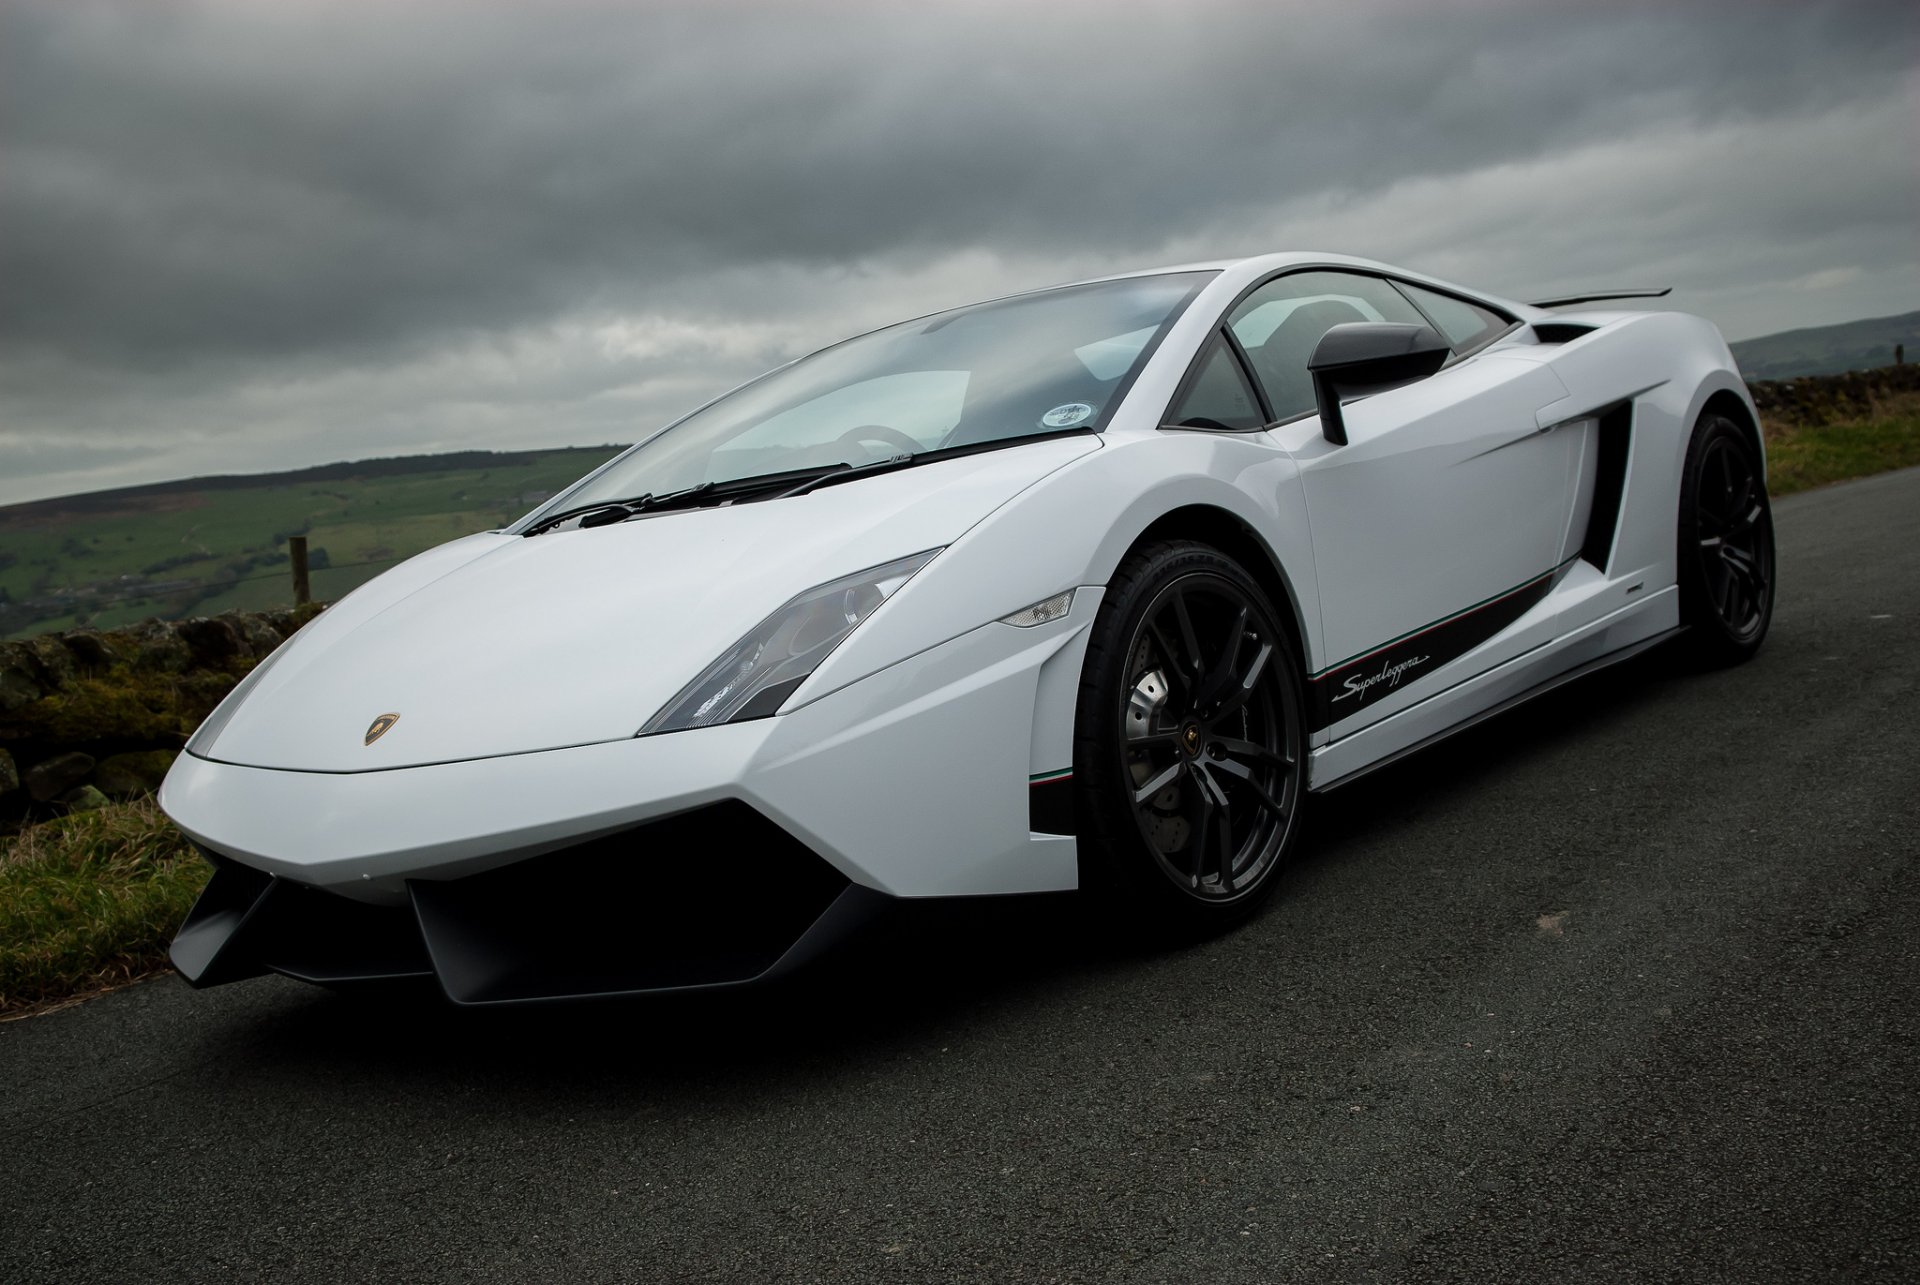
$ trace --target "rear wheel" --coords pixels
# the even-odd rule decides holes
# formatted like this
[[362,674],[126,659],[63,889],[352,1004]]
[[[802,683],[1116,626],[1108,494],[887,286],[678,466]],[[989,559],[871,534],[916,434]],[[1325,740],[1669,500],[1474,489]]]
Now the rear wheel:
[[1154,927],[1182,932],[1207,932],[1242,919],[1272,893],[1276,873],[1296,842],[1304,779],[1305,740],[1298,660],[1263,589],[1240,565],[1208,546],[1178,541],[1140,549],[1116,573],[1093,627],[1079,700],[1075,754],[1081,824],[1083,884]]
[[1734,664],[1752,657],[1763,640],[1770,624],[1775,588],[1775,557],[1771,512],[1759,460],[1742,429],[1723,416],[1707,415],[1697,425],[1687,453],[1682,482],[1678,537],[1678,566],[1682,616],[1694,653],[1710,664]]

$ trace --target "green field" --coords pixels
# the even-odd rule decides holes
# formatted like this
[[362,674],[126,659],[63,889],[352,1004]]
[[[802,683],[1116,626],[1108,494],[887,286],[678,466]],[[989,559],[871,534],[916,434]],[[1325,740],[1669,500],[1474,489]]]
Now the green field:
[[0,507],[0,637],[18,637],[84,625],[107,629],[155,615],[168,618],[290,605],[292,592],[285,540],[303,534],[309,541],[314,597],[333,600],[396,562],[453,538],[506,524],[612,455],[614,447],[506,454],[376,460],[260,477],[205,479]]

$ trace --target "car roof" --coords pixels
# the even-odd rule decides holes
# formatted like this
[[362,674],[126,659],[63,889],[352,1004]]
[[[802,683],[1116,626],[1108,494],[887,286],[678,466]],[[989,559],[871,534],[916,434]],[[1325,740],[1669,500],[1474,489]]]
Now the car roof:
[[1294,267],[1317,266],[1382,273],[1409,281],[1496,304],[1508,310],[1530,314],[1538,310],[1478,288],[1464,285],[1381,261],[1323,251],[1295,250],[1232,258],[1201,261],[1133,270],[1064,284],[1071,285],[1186,272],[1211,271],[1230,276],[1241,285],[1249,285],[1272,273]]

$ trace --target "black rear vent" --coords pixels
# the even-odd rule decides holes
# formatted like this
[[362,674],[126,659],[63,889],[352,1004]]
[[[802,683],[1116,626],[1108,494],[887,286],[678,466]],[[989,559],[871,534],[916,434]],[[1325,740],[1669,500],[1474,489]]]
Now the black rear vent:
[[1537,322],[1532,324],[1532,329],[1539,341],[1544,344],[1559,344],[1566,343],[1593,332],[1598,327],[1572,322]]

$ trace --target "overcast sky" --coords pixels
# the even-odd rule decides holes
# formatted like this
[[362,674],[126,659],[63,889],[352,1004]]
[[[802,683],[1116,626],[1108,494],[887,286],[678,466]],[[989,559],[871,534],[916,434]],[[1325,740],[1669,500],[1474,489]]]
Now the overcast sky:
[[1920,309],[1920,4],[1852,2],[1232,2],[710,0],[706,3],[0,0],[0,502],[210,472],[251,472],[381,454],[627,441],[761,369],[871,325],[1008,291],[1134,267],[1299,247],[1368,255],[1521,298],[1592,284],[1675,284],[1674,305],[1712,318],[1731,337]]

